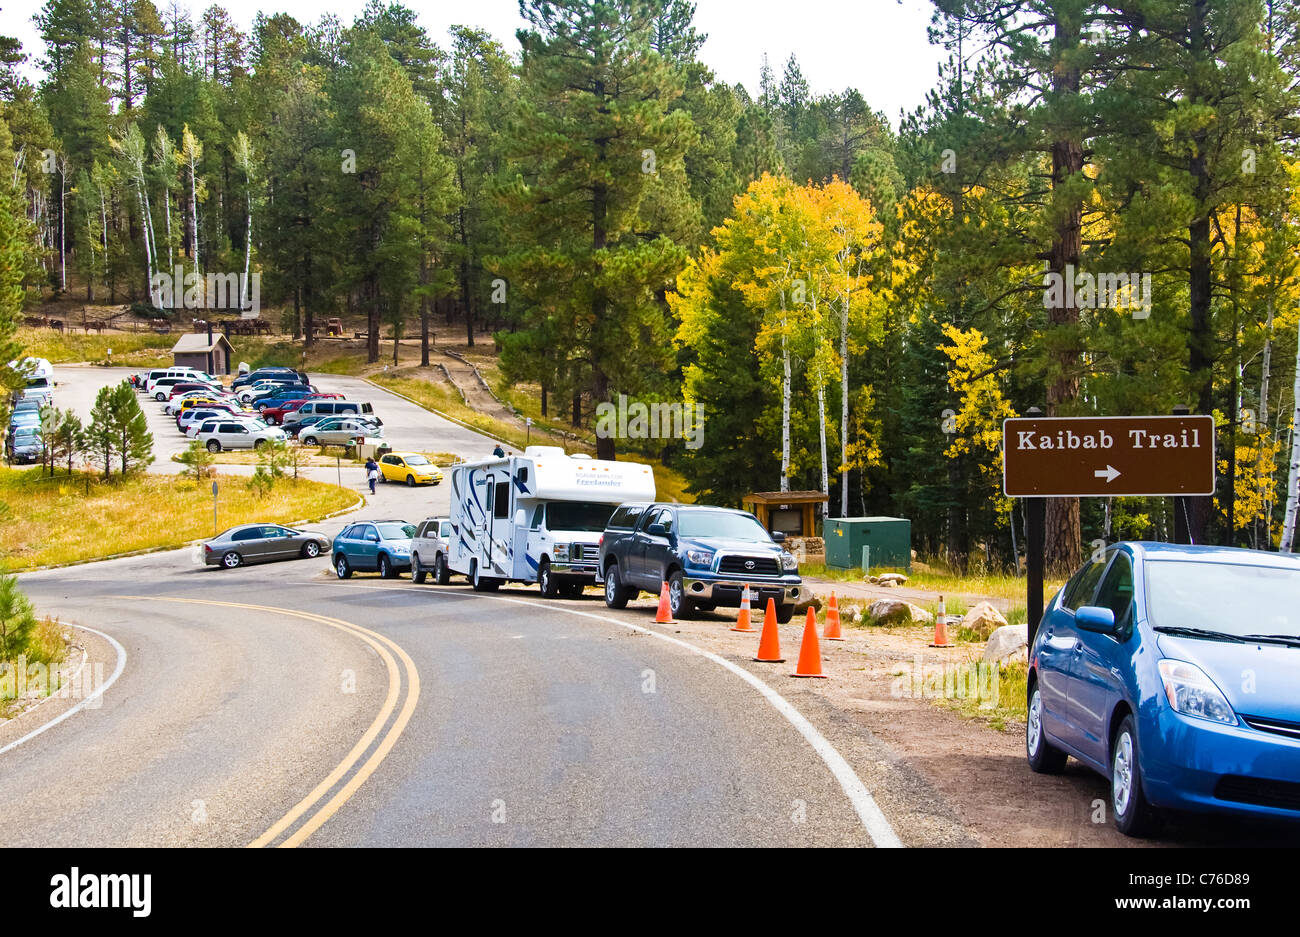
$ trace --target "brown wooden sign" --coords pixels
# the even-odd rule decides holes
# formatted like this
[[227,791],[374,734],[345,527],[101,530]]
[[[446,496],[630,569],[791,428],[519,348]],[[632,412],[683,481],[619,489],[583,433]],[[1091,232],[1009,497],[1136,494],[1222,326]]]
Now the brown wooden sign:
[[1165,416],[1061,418],[1015,418],[1004,421],[1004,493],[1011,497],[1196,496],[1215,493],[1215,424],[1212,415]]

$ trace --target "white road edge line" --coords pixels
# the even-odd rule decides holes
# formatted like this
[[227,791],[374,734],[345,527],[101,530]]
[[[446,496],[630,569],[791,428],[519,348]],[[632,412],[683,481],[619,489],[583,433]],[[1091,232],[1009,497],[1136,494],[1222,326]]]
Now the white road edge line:
[[110,642],[117,652],[117,664],[113,673],[108,680],[83,700],[57,717],[38,727],[22,737],[0,748],[0,756],[59,724],[81,710],[100,697],[118,678],[124,670],[127,656],[125,649],[115,638],[98,630],[80,625],[75,625],[79,629],[96,635]]
[[[796,707],[768,684],[735,663],[683,640],[646,628],[606,616],[553,604],[496,596],[429,592],[433,596],[441,598],[483,599],[563,612],[617,625],[679,646],[728,670],[755,688],[804,738],[822,759],[847,796],[876,848],[905,848],[903,844],[867,789],[854,770],[827,738],[800,713]],[[353,585],[345,588],[361,588],[393,591],[385,587]],[[330,583],[342,587],[343,583]]]

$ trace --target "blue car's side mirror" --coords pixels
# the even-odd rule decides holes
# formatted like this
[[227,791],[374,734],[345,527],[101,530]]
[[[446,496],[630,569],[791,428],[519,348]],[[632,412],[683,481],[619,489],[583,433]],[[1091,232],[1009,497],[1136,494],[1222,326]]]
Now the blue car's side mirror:
[[666,536],[667,532],[666,528],[663,524],[657,523],[653,523],[648,526],[646,530],[647,534],[654,536]]
[[1117,631],[1114,613],[1111,609],[1097,606],[1083,606],[1075,612],[1075,625],[1083,630],[1107,634],[1113,634]]

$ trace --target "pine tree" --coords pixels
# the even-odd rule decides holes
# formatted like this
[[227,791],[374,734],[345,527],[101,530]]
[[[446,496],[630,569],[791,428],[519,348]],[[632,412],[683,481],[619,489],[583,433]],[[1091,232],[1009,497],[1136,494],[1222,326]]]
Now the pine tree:
[[[566,380],[573,393],[573,423],[580,424],[583,392],[595,404],[610,401],[616,389],[635,394],[649,390],[670,359],[670,341],[664,307],[655,295],[669,285],[683,263],[684,250],[667,235],[643,239],[637,235],[647,208],[690,198],[686,191],[666,192],[661,188],[685,183],[681,157],[695,139],[689,115],[670,108],[683,89],[674,68],[649,49],[659,5],[655,0],[624,0],[595,4],[583,0],[533,1],[520,6],[531,28],[520,32],[524,94],[510,140],[519,175],[506,194],[511,206],[514,253],[501,261],[515,292],[523,294],[532,307],[519,335],[502,335],[503,365],[513,379],[545,371]],[[615,440],[603,436],[596,441],[598,458],[614,459]]]

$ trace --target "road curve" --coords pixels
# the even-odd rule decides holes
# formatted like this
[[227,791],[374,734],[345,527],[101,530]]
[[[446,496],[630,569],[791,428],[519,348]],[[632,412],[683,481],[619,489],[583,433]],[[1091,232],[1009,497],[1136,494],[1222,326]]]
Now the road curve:
[[0,821],[14,845],[843,845],[891,844],[887,820],[870,829],[856,800],[801,729],[746,680],[699,653],[609,619],[599,602],[543,604],[452,589],[415,588],[408,580],[330,580],[319,562],[296,562],[226,571],[198,569],[179,551],[23,576],[23,585],[42,611],[101,629],[120,641],[129,658],[122,674],[102,702],[0,757],[7,790]]

